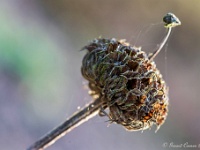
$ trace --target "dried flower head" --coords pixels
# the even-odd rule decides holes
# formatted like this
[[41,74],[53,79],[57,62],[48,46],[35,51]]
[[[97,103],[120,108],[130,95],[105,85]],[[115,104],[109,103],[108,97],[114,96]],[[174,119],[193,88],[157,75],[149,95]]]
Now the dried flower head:
[[129,44],[122,40],[110,39],[96,39],[84,48],[88,50],[88,52],[83,60],[82,73],[84,77],[88,80],[92,95],[100,97],[104,104],[103,108],[110,108],[109,117],[112,121],[122,125],[129,130],[143,130],[149,128],[154,122],[158,127],[162,125],[165,120],[167,115],[168,97],[168,93],[165,82],[162,78],[162,76],[153,61],[149,61],[147,54],[140,49],[129,45]]
[[[148,129],[154,124],[156,124],[158,129],[164,122],[166,118],[168,110],[168,89],[165,82],[162,77],[153,60],[153,59],[164,45],[170,33],[172,27],[180,25],[175,15],[168,13],[164,18],[165,26],[169,28],[169,32],[158,50],[149,56],[139,48],[132,46],[124,40],[109,39],[99,38],[94,40],[82,49],[88,49],[88,51],[82,62],[82,76],[89,81],[90,93],[94,98],[100,98],[103,103],[102,108],[100,111],[100,115],[107,115],[111,121],[124,126],[128,130],[134,131]],[[109,109],[108,115],[105,109]]]

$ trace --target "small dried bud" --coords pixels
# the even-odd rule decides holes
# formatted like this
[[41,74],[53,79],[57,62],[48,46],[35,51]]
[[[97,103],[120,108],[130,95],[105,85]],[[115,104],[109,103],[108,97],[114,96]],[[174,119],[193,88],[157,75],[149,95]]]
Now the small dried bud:
[[168,91],[165,82],[162,77],[154,62],[149,59],[146,53],[139,48],[131,46],[123,40],[107,39],[100,38],[94,40],[83,48],[88,50],[88,51],[83,60],[82,65],[82,74],[89,82],[89,86],[91,90],[91,93],[95,98],[98,97],[103,101],[102,111],[101,109],[100,113],[106,114],[105,109],[108,107],[109,111],[108,115],[111,121],[124,126],[128,130],[134,131],[147,129],[154,124],[156,124],[158,128],[163,124],[166,118],[168,109]]

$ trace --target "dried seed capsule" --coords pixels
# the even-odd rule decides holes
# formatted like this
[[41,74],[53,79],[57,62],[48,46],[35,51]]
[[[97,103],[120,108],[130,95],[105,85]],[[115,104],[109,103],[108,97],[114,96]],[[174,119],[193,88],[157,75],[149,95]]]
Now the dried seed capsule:
[[92,95],[96,97],[100,97],[104,104],[102,107],[101,113],[102,115],[102,111],[105,113],[104,109],[108,108],[109,110],[108,115],[111,121],[123,125],[126,129],[134,131],[147,129],[148,128],[155,124],[159,127],[163,124],[165,120],[167,115],[168,105],[168,91],[165,82],[162,77],[154,62],[155,61],[150,61],[146,53],[139,48],[131,46],[123,40],[107,39],[100,38],[94,40],[83,48],[88,50],[88,51],[83,60],[82,67],[82,75],[88,80]]

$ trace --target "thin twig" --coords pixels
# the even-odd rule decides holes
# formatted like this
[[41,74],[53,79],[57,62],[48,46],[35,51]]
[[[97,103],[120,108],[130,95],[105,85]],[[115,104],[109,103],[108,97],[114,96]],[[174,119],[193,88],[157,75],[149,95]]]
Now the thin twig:
[[161,50],[166,43],[170,35],[172,28],[173,27],[169,27],[167,33],[167,34],[159,46],[159,48],[155,51],[154,51],[152,55],[149,56],[149,60],[152,61],[157,55]]
[[71,117],[64,122],[59,126],[54,129],[46,135],[37,141],[31,146],[26,150],[41,150],[46,148],[51,145],[66,134],[76,127],[83,123],[97,114],[98,114],[98,110],[101,108],[102,102],[100,99],[96,99],[95,101],[91,103],[81,110],[72,115]]
[[177,26],[181,25],[181,21],[172,13],[167,13],[163,18],[163,20],[165,24],[165,26],[168,30],[167,29],[167,34],[160,45],[159,44],[159,48],[151,54],[149,56],[149,60],[152,61],[157,55],[161,50],[166,43],[170,35],[172,28]]

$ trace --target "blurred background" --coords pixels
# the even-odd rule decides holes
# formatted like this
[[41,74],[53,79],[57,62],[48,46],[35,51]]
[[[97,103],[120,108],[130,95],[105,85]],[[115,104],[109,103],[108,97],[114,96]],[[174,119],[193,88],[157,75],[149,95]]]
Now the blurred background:
[[200,13],[200,0],[195,0],[191,1],[173,0],[164,1],[156,0],[149,1],[143,0],[112,0],[108,1],[90,0],[60,0],[56,1],[50,0],[0,0],[0,123],[0,141],[1,149],[6,150],[20,150],[25,149],[47,132],[58,125],[76,111],[92,100],[86,87],[87,81],[83,79],[80,72],[81,62],[85,52],[79,50],[91,40],[99,36],[110,38],[127,39],[132,45],[139,46],[148,53],[154,51],[166,34],[166,29],[163,27],[162,18],[167,12],[172,12],[180,18],[182,25],[174,29],[170,38],[162,52],[157,56],[155,60],[169,86],[169,93],[170,101],[168,118],[165,123],[156,134],[154,126],[150,131],[146,129],[143,133],[139,132],[127,132],[120,125],[112,124],[108,127],[107,118],[97,116],[77,128],[48,148],[48,150],[57,150],[61,149],[76,150],[100,150],[104,149],[111,150],[131,150],[135,149],[144,150],[179,149],[168,144],[177,145],[187,143],[190,145],[196,145],[200,144],[200,108],[199,91],[200,79],[200,29],[200,21],[199,17]]

